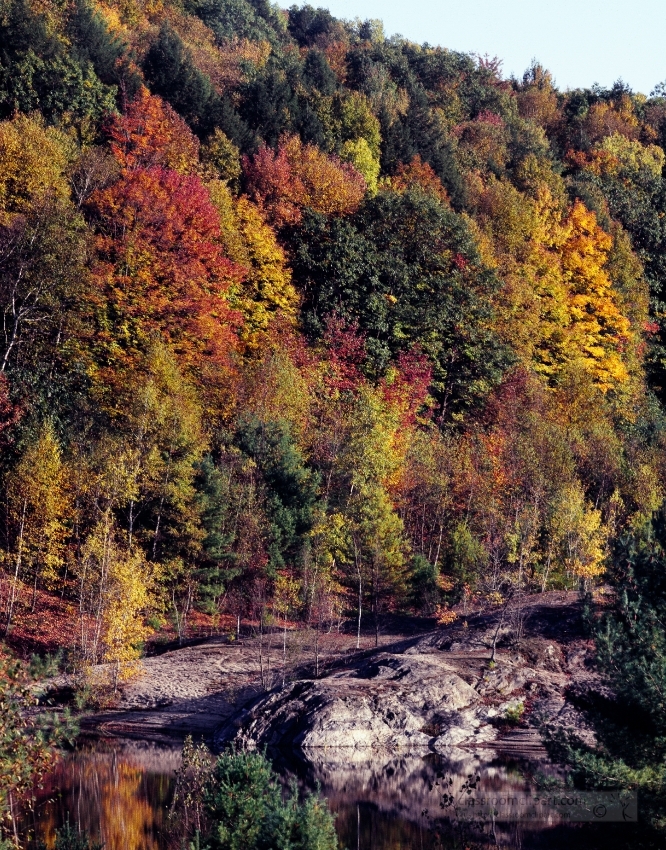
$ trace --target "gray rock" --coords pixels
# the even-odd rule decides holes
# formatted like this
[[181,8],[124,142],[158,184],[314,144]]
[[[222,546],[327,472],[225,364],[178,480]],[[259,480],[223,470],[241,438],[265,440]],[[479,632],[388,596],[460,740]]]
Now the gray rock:
[[274,690],[237,715],[220,730],[217,739],[219,744],[232,739],[246,746],[278,746],[297,747],[304,751],[322,748],[338,748],[360,750],[407,751],[434,749],[435,740],[442,739],[442,746],[474,738],[480,724],[475,708],[480,705],[480,697],[476,690],[451,668],[444,653],[398,655],[381,653],[351,669],[336,672],[325,679],[299,681],[282,690]]

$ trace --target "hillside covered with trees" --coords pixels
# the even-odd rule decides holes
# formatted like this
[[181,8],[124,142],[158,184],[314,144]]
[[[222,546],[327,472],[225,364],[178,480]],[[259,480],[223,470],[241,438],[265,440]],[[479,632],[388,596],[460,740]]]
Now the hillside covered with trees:
[[666,93],[659,88],[648,98],[624,87],[558,92],[547,70],[534,64],[520,80],[502,78],[501,63],[385,36],[377,21],[347,23],[309,5],[284,11],[261,0],[2,0],[0,7],[0,422],[1,453],[0,628],[10,642],[15,624],[49,594],[61,599],[76,627],[69,660],[80,669],[105,660],[126,676],[151,630],[168,621],[184,637],[193,610],[253,620],[298,620],[316,629],[345,618],[379,623],[387,611],[435,615],[444,623],[473,598],[495,604],[518,593],[593,584],[603,573],[614,540],[644,527],[666,495],[666,181]]

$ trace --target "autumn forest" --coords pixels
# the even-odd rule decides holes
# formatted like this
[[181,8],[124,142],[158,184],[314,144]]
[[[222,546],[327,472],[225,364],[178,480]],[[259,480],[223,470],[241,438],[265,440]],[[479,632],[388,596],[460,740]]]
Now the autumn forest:
[[0,629],[9,643],[23,616],[56,597],[74,625],[68,659],[78,670],[109,661],[115,684],[130,673],[146,638],[167,623],[183,639],[197,611],[217,622],[296,623],[316,630],[344,620],[363,630],[394,614],[424,615],[451,623],[462,608],[555,588],[589,589],[602,577],[615,541],[643,527],[666,496],[666,90],[640,95],[623,86],[561,92],[537,63],[520,79],[502,77],[501,62],[384,36],[379,22],[344,22],[308,5],[283,11],[263,0],[2,0],[0,18]]

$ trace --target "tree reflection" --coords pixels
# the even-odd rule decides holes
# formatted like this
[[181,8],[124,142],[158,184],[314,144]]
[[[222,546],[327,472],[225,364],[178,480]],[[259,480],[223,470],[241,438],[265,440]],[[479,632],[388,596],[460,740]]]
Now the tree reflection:
[[77,752],[63,760],[49,776],[39,792],[36,804],[23,830],[30,848],[37,847],[37,838],[45,842],[49,850],[54,846],[55,830],[69,819],[92,837],[104,843],[105,850],[161,850],[165,846],[163,836],[173,785],[173,769],[177,765],[178,755],[170,751],[142,750],[134,752],[120,749]]

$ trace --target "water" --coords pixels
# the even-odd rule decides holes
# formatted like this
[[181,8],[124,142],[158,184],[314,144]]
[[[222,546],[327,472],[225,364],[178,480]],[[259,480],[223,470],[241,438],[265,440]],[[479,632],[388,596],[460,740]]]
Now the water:
[[[454,819],[453,824],[442,821],[441,796],[444,788],[464,806],[465,783],[469,774],[482,777],[473,793],[518,794],[530,788],[531,767],[508,763],[480,762],[473,756],[452,764],[435,757],[376,758],[373,763],[341,753],[318,752],[313,764],[275,762],[285,783],[296,781],[302,791],[319,785],[335,815],[340,847],[349,850],[472,850],[494,847],[521,850],[616,848],[633,848],[637,827],[620,824],[561,826],[555,817],[550,824],[510,823],[484,824],[481,831]],[[180,748],[117,741],[86,746],[67,756],[46,779],[34,806],[21,825],[22,834],[31,850],[42,840],[51,849],[55,829],[67,821],[79,824],[89,835],[104,842],[106,850],[173,850],[167,835],[168,811],[173,791],[174,773],[180,762]]]

